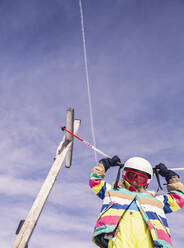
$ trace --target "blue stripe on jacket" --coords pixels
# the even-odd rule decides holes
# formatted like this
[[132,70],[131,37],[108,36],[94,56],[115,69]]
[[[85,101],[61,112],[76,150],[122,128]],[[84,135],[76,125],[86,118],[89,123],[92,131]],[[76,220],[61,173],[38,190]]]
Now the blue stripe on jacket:
[[106,188],[106,181],[105,183],[98,193],[97,195],[99,198],[103,200],[105,196]]
[[[127,209],[129,205],[125,204],[123,205],[116,203],[115,202],[112,206],[113,209]],[[110,205],[108,204],[103,204],[101,211],[105,210],[105,208],[106,208]]]
[[164,210],[165,214],[173,212],[171,209],[169,204],[168,203],[168,199],[167,195],[164,195]]
[[[158,219],[157,214],[153,212],[149,211],[146,211],[146,213],[149,219],[154,219],[152,220],[157,219]],[[162,221],[165,226],[168,227],[168,224],[166,218],[164,218],[159,215],[159,217]]]

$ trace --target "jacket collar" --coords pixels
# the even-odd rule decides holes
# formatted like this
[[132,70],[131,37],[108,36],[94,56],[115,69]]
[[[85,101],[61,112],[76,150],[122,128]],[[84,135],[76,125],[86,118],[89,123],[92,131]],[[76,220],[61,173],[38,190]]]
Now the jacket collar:
[[125,180],[123,183],[124,187],[130,191],[133,192],[137,191],[137,189],[132,185]]
[[[125,180],[124,182],[121,182],[120,186],[123,187],[132,192],[138,192],[136,188]],[[142,192],[145,193],[152,195],[154,198],[156,196],[156,192],[155,191],[151,191],[145,190]]]

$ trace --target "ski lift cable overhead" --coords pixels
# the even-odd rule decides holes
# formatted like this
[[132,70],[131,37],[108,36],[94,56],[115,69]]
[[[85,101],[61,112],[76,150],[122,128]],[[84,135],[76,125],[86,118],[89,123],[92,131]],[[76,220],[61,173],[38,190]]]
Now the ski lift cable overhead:
[[[93,144],[96,148],[96,142],[94,126],[93,116],[92,103],[90,87],[89,80],[88,65],[87,56],[86,41],[85,37],[84,20],[83,13],[82,0],[79,0],[80,15],[81,23],[82,38],[83,48],[84,61],[85,67],[85,72],[87,88],[88,96],[89,109],[90,117],[91,130],[92,136]],[[96,162],[98,162],[97,155],[96,151],[94,151],[94,154]]]

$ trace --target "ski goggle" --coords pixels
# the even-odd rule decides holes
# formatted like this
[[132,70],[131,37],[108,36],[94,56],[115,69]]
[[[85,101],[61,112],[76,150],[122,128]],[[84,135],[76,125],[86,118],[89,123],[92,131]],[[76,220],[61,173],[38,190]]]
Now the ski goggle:
[[125,179],[129,182],[131,182],[136,181],[140,186],[144,186],[147,185],[148,180],[148,176],[145,174],[135,171],[127,169],[125,175]]

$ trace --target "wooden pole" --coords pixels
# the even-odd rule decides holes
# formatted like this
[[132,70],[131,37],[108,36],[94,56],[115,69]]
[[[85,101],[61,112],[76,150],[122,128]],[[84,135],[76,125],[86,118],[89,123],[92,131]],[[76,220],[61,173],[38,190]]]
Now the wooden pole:
[[[25,248],[32,234],[37,223],[44,206],[51,191],[53,187],[59,173],[66,156],[67,153],[70,147],[72,142],[71,140],[67,140],[64,135],[64,137],[57,150],[57,152],[55,160],[52,166],[44,183],[41,188],[40,192],[39,192],[25,221],[20,230],[12,247],[13,248]],[[80,125],[80,120],[75,120],[74,123],[74,132],[75,134],[78,130]]]
[[[74,126],[74,110],[73,108],[69,108],[67,109],[66,118],[66,128],[71,132],[73,132]],[[73,147],[73,142],[71,142],[71,144],[67,153],[66,158],[66,162],[65,166],[66,168],[70,168],[72,163],[72,159]],[[71,134],[67,133],[64,135],[66,135],[66,139],[69,140],[73,141],[73,136]]]

